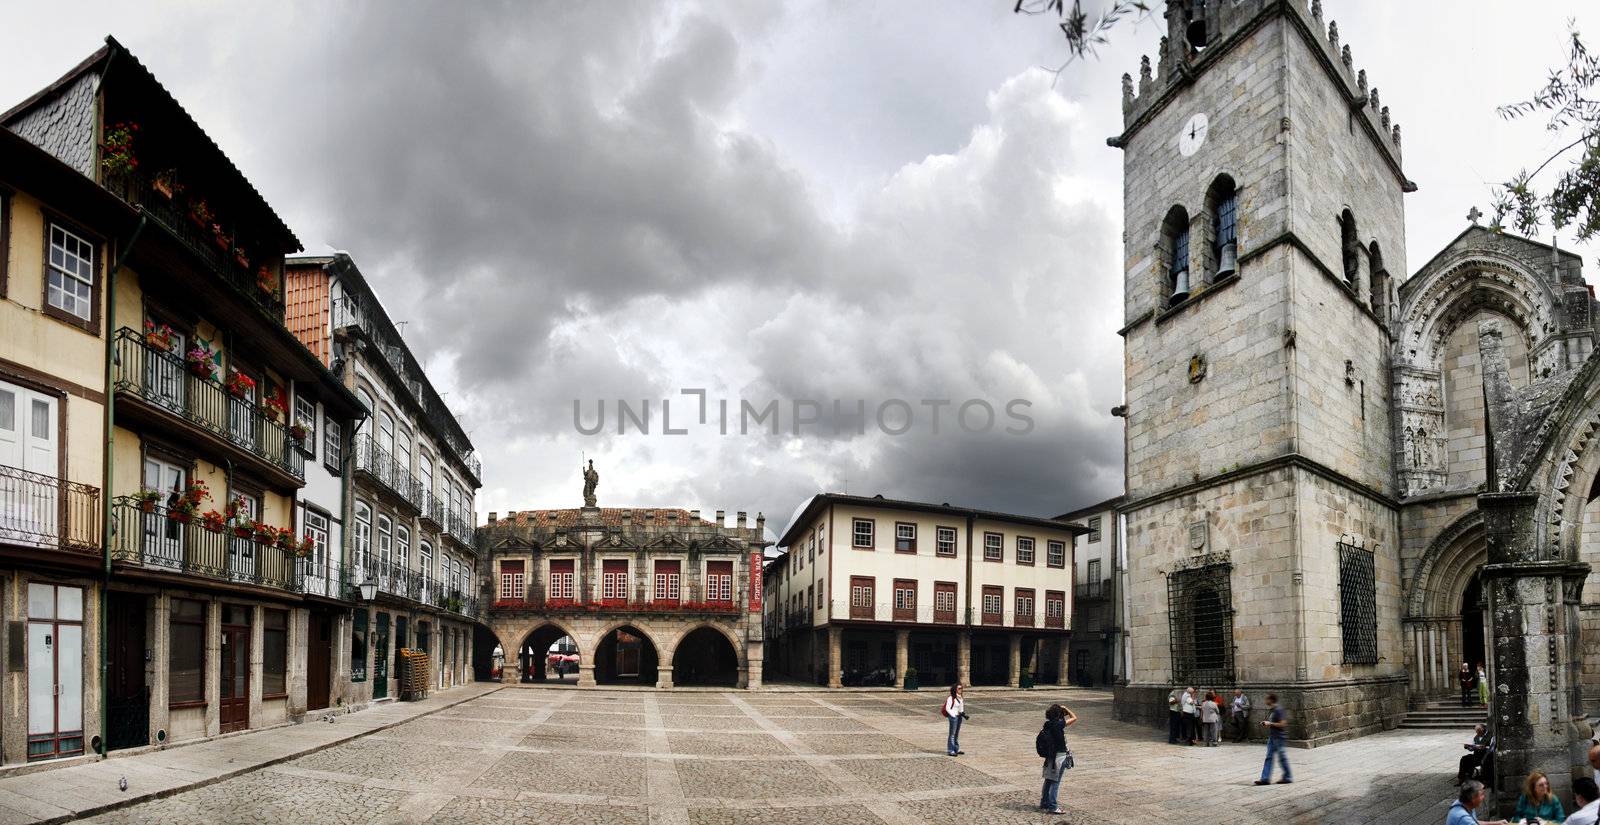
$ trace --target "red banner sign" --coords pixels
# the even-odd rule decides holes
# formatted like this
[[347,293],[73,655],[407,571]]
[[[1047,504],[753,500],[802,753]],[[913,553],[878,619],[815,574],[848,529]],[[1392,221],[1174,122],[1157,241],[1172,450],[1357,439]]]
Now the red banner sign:
[[759,550],[750,554],[749,612],[758,613],[762,612],[763,586],[763,577],[762,554]]

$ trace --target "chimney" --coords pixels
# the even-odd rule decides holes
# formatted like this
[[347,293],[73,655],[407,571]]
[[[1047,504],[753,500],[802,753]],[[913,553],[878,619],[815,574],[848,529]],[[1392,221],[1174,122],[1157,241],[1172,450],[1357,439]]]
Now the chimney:
[[755,522],[755,529],[758,537],[764,536],[764,514],[758,511]]
[[693,521],[699,521],[701,518],[701,512],[698,508],[690,511],[690,519]]
[[715,512],[715,524],[720,527],[723,526],[725,517],[725,511],[720,509]]
[[496,519],[497,513],[493,511],[489,512],[487,517],[489,525],[493,525],[496,523]]
[[745,511],[738,511],[736,515],[736,527],[741,530],[746,527],[747,515]]
[[626,530],[631,527],[632,521],[632,514],[630,510],[624,510],[621,514],[621,527]]

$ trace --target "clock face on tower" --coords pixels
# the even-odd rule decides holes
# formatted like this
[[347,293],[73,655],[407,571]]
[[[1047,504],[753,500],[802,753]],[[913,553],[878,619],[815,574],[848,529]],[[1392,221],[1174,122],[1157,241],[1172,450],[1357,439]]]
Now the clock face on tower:
[[1208,130],[1208,116],[1202,112],[1193,115],[1183,127],[1178,137],[1178,147],[1181,155],[1185,157],[1192,156],[1202,146],[1206,139]]

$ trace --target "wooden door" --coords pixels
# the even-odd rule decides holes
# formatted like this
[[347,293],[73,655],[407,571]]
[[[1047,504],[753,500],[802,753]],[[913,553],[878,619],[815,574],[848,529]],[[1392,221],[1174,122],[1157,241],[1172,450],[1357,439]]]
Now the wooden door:
[[108,715],[107,748],[116,749],[145,746],[149,740],[149,698],[146,682],[146,598],[136,593],[112,592],[109,597],[108,622],[109,629],[107,709]]
[[617,661],[616,665],[618,677],[636,677],[640,675],[641,659],[641,642],[637,637],[626,631],[617,631],[616,648]]
[[332,617],[323,611],[313,610],[309,616],[307,660],[307,710],[325,709],[330,706],[331,669],[332,659]]
[[[250,628],[246,625],[229,624],[222,627],[222,645],[220,691],[220,732],[225,733],[247,729],[249,725]],[[230,608],[230,611],[242,611],[244,608]]]

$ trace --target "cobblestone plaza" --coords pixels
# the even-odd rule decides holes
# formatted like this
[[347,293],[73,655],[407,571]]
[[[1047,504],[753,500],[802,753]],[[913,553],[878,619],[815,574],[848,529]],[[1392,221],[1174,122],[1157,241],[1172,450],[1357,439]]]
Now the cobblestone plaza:
[[[1393,731],[1321,748],[1291,751],[1297,783],[1290,786],[1253,787],[1264,750],[1260,745],[1226,745],[1218,749],[1172,747],[1156,731],[1110,720],[1110,693],[1084,690],[980,691],[971,695],[961,758],[944,756],[938,692],[649,692],[507,687],[385,730],[173,796],[111,811],[86,821],[106,823],[274,822],[387,823],[493,823],[529,820],[562,823],[940,823],[997,822],[1143,823],[1179,819],[1186,823],[1438,823],[1454,793],[1451,781],[1462,735],[1451,732]],[[1061,795],[1068,815],[1052,818],[1036,811],[1039,765],[1031,744],[1045,706],[1062,700],[1082,717],[1068,734],[1078,762]],[[284,735],[281,729],[234,739],[245,754],[254,739]]]

